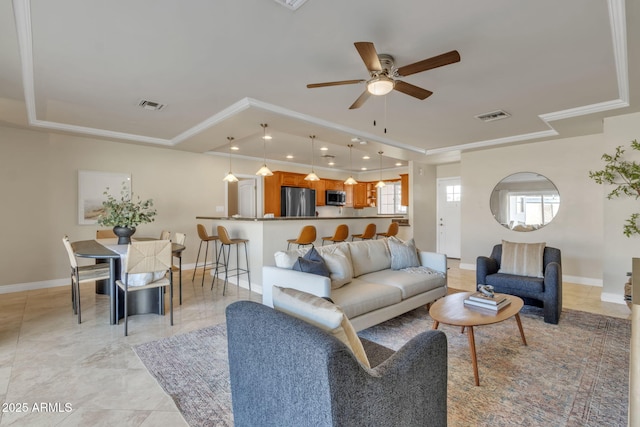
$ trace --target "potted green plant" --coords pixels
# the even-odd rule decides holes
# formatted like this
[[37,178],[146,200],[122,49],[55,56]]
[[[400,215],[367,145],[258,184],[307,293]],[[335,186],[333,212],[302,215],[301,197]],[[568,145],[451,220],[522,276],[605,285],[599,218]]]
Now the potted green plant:
[[[623,196],[633,197],[637,200],[640,196],[640,164],[634,161],[624,160],[623,156],[625,152],[623,146],[618,146],[614,155],[603,153],[602,158],[605,162],[605,169],[597,171],[589,171],[589,177],[593,179],[599,184],[606,184],[615,186],[607,195],[607,199]],[[628,237],[635,234],[640,234],[640,228],[638,224],[640,217],[640,213],[633,213],[625,222],[623,229],[623,233]],[[634,139],[631,143],[631,148],[636,151],[640,151],[640,144]]]
[[139,196],[135,199],[132,191],[130,194],[128,183],[125,181],[122,186],[120,198],[117,199],[109,193],[109,187],[103,193],[107,198],[102,204],[104,212],[98,217],[97,222],[99,225],[112,227],[115,234],[119,237],[118,244],[129,244],[131,236],[134,234],[138,225],[153,222],[154,218],[157,213],[154,208],[153,199],[141,200]]

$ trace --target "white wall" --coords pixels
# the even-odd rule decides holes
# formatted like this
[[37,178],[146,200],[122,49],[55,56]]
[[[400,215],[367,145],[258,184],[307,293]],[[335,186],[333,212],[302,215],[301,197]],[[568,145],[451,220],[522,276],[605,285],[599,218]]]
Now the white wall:
[[[636,199],[625,197],[609,200],[605,198],[612,187],[600,185],[599,192],[600,198],[604,200],[603,233],[605,237],[601,253],[604,263],[602,300],[621,303],[626,272],[631,271],[632,257],[640,257],[640,236],[636,235],[628,238],[622,234],[624,222],[632,213],[640,212],[640,201]],[[640,138],[640,113],[616,117],[605,120],[604,127],[605,138],[603,146],[598,149],[600,153],[614,154],[616,147],[622,145],[626,147],[625,159],[640,161],[640,154],[630,149],[630,141]],[[604,162],[600,161],[597,169],[603,169]]]
[[[588,172],[599,167],[604,138],[602,134],[477,151],[462,154],[461,168],[462,186],[462,256],[461,263],[468,267],[475,268],[475,261],[478,255],[489,255],[493,246],[503,240],[522,242],[543,242],[562,251],[563,274],[566,280],[578,283],[599,285],[602,279],[603,205],[602,190],[588,176]],[[550,224],[534,232],[516,232],[503,227],[493,217],[488,203],[494,186],[502,179],[515,172],[534,172],[542,174],[552,181],[559,190],[561,203],[558,213]]]

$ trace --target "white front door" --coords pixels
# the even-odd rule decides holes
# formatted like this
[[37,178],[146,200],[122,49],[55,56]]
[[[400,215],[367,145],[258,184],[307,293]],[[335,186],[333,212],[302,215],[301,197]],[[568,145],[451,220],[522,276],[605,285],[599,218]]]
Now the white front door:
[[438,232],[437,239],[437,252],[446,254],[450,258],[460,258],[461,254],[461,186],[459,176],[452,178],[442,178],[437,180],[437,189],[438,193],[437,206],[437,228]]
[[256,218],[256,183],[255,179],[241,179],[238,183],[238,212],[243,217]]

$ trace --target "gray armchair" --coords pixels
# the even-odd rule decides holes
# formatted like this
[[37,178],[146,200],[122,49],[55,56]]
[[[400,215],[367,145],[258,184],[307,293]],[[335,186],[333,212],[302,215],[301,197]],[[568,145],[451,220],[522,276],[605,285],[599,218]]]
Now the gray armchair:
[[520,296],[526,304],[544,308],[544,319],[545,323],[558,324],[562,307],[562,283],[561,252],[558,248],[545,247],[543,257],[543,270],[544,278],[540,278],[499,273],[502,254],[502,244],[494,245],[490,258],[482,256],[477,258],[476,279],[477,284],[493,285],[495,292]]
[[[329,334],[310,324],[261,304],[249,301],[239,301],[228,306],[226,311],[231,391],[235,426],[314,426],[447,426],[447,338],[441,331],[425,331],[414,338],[396,353],[372,342],[363,341],[372,369],[363,367],[344,344]],[[375,367],[381,355],[388,356],[391,352],[390,357]]]

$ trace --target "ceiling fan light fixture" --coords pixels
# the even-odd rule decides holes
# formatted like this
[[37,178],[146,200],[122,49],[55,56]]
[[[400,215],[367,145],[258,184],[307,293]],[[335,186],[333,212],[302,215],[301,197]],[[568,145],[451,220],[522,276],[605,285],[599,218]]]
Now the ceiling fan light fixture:
[[379,96],[387,94],[393,90],[395,85],[395,81],[388,77],[384,75],[380,75],[372,79],[367,82],[367,89],[370,94]]

